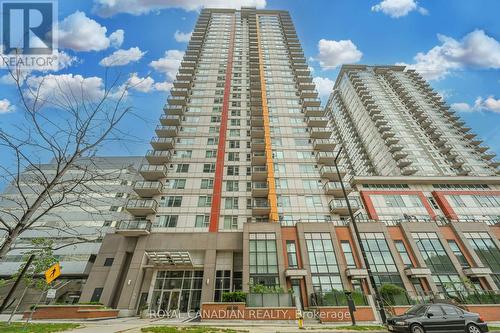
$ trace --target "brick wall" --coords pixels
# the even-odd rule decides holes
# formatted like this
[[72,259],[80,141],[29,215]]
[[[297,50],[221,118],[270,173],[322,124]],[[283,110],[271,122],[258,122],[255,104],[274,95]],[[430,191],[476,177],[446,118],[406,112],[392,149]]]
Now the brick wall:
[[[62,306],[56,306],[38,306],[33,314],[32,319],[86,319],[109,318],[117,318],[119,310],[107,309],[102,309],[102,306],[98,305]],[[23,317],[24,318],[28,318],[31,311],[25,311]]]

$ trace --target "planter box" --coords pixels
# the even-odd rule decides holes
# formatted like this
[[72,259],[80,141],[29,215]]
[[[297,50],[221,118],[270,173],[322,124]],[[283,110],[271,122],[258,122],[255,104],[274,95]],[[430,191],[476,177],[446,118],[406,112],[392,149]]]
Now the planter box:
[[[32,319],[104,319],[117,318],[119,311],[114,309],[103,309],[101,305],[39,305],[33,313]],[[23,317],[25,319],[30,317],[31,310],[24,312]]]

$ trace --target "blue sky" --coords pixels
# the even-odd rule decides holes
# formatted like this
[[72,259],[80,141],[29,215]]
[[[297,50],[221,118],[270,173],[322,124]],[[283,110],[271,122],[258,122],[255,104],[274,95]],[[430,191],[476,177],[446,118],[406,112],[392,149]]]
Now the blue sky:
[[[59,0],[59,49],[67,60],[67,67],[56,72],[47,73],[31,72],[35,76],[64,76],[70,81],[93,80],[92,89],[99,89],[100,80],[104,77],[105,69],[101,64],[111,64],[110,73],[131,75],[132,82],[141,82],[130,94],[127,101],[141,117],[129,117],[121,125],[123,131],[137,138],[133,143],[106,145],[99,153],[113,155],[143,155],[149,147],[148,141],[153,135],[178,64],[187,45],[186,34],[192,30],[201,7],[228,3],[232,6],[249,5],[270,9],[284,9],[290,12],[320,92],[324,99],[330,91],[341,63],[386,64],[404,63],[413,66],[429,79],[432,85],[496,153],[500,153],[500,33],[500,2],[496,0],[383,0],[327,0],[323,1],[315,0],[144,0],[140,1],[130,0]],[[0,127],[8,129],[22,119],[22,110],[13,85],[3,76],[5,72],[0,69]]]

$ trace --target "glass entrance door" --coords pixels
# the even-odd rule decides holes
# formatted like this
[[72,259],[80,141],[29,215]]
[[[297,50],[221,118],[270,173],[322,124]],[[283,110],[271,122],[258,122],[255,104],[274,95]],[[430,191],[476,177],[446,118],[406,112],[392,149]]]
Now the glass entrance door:
[[198,311],[200,307],[201,292],[203,281],[203,270],[184,271],[173,270],[171,271],[157,271],[156,278],[152,291],[150,307],[152,311],[178,311],[183,312]]
[[168,308],[169,312],[180,309],[179,308],[180,294],[180,290],[172,290],[170,293],[170,300]]

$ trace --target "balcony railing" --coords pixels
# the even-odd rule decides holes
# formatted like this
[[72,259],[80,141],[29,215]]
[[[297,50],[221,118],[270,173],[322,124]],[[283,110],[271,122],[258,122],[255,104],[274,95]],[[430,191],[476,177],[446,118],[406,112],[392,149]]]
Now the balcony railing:
[[148,220],[122,220],[124,221],[119,221],[115,228],[115,232],[127,236],[135,236],[146,235],[150,233],[151,227],[151,222]]

